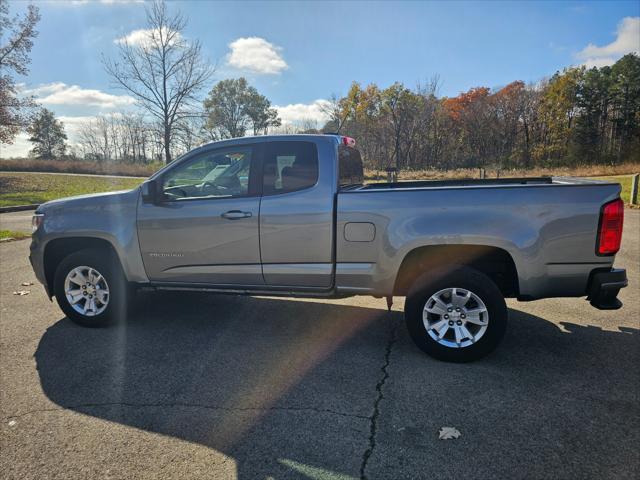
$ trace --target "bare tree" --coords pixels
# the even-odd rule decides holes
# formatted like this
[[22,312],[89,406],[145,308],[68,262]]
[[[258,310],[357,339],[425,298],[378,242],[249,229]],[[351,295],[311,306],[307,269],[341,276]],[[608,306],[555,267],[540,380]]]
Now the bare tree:
[[100,162],[105,161],[112,160],[112,146],[113,142],[111,136],[112,131],[109,127],[111,122],[106,116],[99,116],[93,121],[89,121],[81,126],[79,138],[79,142],[84,153],[85,158],[91,160]]
[[344,106],[341,98],[337,94],[333,93],[326,104],[320,106],[320,110],[328,117],[328,121],[324,128],[330,128],[334,133],[339,133],[348,117],[349,112]]
[[182,154],[189,151],[198,146],[211,140],[209,132],[205,129],[206,123],[206,115],[202,113],[200,114],[191,116],[182,120],[175,126],[176,140],[174,143],[176,153]]
[[184,39],[183,34],[187,22],[179,12],[171,16],[164,1],[156,1],[147,10],[147,25],[146,36],[142,41],[132,42],[125,38],[119,42],[119,56],[118,60],[103,59],[105,69],[118,86],[132,95],[146,111],[158,120],[161,125],[165,159],[168,164],[172,158],[172,134],[174,126],[183,119],[191,114],[194,103],[198,101],[196,96],[213,73],[214,68],[203,61],[200,42],[196,40],[191,42]]
[[318,124],[317,120],[310,118],[303,118],[299,123],[299,130],[298,128],[299,133],[317,134],[319,133]]
[[145,163],[145,139],[146,135],[144,122],[141,115],[137,114],[130,114],[128,115],[122,115],[120,125],[119,133],[123,139],[122,143],[125,147],[123,150],[123,160],[133,163],[140,162]]
[[147,121],[141,113],[112,113],[105,115],[101,115],[83,125],[80,130],[79,143],[86,159],[97,161],[115,161],[133,163],[148,163],[149,159],[157,157],[154,151],[158,127]]

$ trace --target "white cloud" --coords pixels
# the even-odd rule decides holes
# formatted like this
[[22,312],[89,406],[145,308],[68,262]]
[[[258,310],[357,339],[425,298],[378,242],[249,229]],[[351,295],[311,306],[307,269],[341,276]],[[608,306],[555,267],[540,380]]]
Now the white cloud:
[[289,67],[281,55],[282,49],[262,38],[256,37],[247,37],[238,39],[229,44],[230,52],[227,57],[229,65],[240,70],[245,70],[252,73],[261,74],[278,74]]
[[24,157],[28,155],[29,150],[32,148],[32,144],[28,141],[29,135],[25,133],[19,133],[14,140],[13,144],[8,145],[6,144],[0,144],[0,158]]
[[[131,31],[128,35],[114,39],[114,43],[119,44],[128,44],[134,46],[144,46],[149,45],[154,35],[159,35],[159,29],[140,29]],[[171,33],[173,36],[171,43],[179,42],[181,39],[181,33],[163,28],[162,32],[164,37]]]
[[590,69],[594,67],[599,68],[606,66],[610,66],[614,64],[620,57],[601,57],[599,58],[589,58],[584,61],[582,65]]
[[[126,95],[114,95],[93,89],[85,89],[76,85],[68,85],[62,82],[57,82],[38,86],[30,89],[21,84],[19,86],[20,94],[35,96],[37,102],[46,106],[64,107],[73,106],[72,111],[81,111],[84,115],[60,115],[56,114],[56,118],[62,122],[68,137],[68,145],[73,146],[78,144],[82,127],[97,119],[95,115],[86,115],[87,113],[99,113],[115,108],[124,108],[132,106],[136,101],[131,97]],[[19,134],[13,145],[7,146],[3,145],[0,154],[0,158],[17,157],[27,156],[32,146],[28,140],[28,134]],[[119,115],[118,112],[111,115]]]
[[640,17],[625,17],[618,25],[615,40],[607,45],[601,46],[590,44],[576,54],[577,58],[583,61],[583,64],[589,68],[594,66],[599,67],[613,64],[618,59],[624,55],[630,53],[640,53]]
[[309,104],[304,104],[300,103],[296,104],[291,104],[283,106],[273,106],[277,109],[279,117],[282,121],[283,126],[291,125],[294,126],[298,126],[307,121],[316,122],[320,128],[328,119],[328,115],[322,110],[330,104],[329,100],[319,99]]
[[76,85],[68,85],[62,82],[56,82],[54,83],[41,85],[31,89],[23,89],[22,92],[26,95],[31,95],[36,97],[37,102],[46,105],[74,105],[93,106],[103,108],[116,108],[130,106],[134,104],[135,100],[131,97],[127,95],[113,95],[94,89],[86,89]]

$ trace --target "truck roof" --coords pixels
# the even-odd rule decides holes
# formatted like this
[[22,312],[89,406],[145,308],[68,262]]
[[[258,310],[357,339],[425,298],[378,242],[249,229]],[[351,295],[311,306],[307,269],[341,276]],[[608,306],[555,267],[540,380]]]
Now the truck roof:
[[262,135],[238,137],[205,143],[190,151],[190,153],[201,148],[217,145],[223,146],[227,144],[234,144],[234,145],[250,143],[261,143],[271,141],[293,141],[308,140],[312,141],[320,139],[333,141],[338,143],[341,136],[334,134],[279,134],[277,135]]

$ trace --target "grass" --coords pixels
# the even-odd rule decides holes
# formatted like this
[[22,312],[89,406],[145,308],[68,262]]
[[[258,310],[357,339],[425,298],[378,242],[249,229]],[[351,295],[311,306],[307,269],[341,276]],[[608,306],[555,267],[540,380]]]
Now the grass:
[[133,189],[144,180],[139,178],[105,178],[75,175],[54,175],[34,173],[14,173],[0,172],[0,207],[30,204],[39,204],[47,201],[70,196],[101,192]]
[[0,230],[0,241],[13,240],[19,240],[32,237],[29,233],[27,233],[18,231],[6,230]]
[[621,197],[625,204],[630,204],[630,200],[633,175],[618,175],[614,176],[592,177],[596,180],[605,180],[615,182],[620,184],[622,188]]

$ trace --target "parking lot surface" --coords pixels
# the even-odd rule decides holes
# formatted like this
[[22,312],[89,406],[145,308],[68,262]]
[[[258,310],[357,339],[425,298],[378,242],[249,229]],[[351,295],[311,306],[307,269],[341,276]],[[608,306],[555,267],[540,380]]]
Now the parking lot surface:
[[[384,300],[365,297],[331,301],[193,294],[144,293],[126,325],[104,329],[84,329],[68,321],[39,284],[23,287],[21,282],[36,282],[27,259],[29,240],[1,244],[0,393],[0,470],[4,479],[87,478],[343,479],[456,478],[639,478],[640,462],[640,339],[639,210],[627,210],[622,251],[615,264],[627,268],[630,286],[619,295],[625,306],[619,311],[597,311],[583,299],[552,299],[524,304],[510,300],[510,325],[503,344],[489,358],[470,364],[446,364],[425,356],[411,343],[403,323],[401,298],[388,313]],[[444,426],[459,429],[460,438],[440,441],[437,433]],[[17,290],[31,291],[27,296],[12,295]]]
[[0,214],[0,228],[15,231],[19,231],[29,233],[31,233],[31,219],[34,213],[31,209],[27,211],[4,213]]

